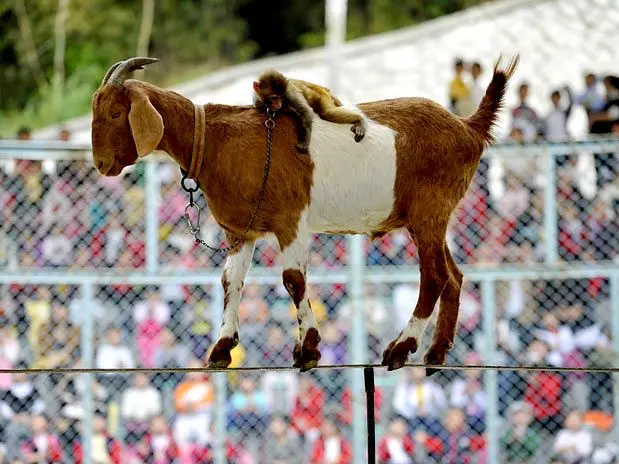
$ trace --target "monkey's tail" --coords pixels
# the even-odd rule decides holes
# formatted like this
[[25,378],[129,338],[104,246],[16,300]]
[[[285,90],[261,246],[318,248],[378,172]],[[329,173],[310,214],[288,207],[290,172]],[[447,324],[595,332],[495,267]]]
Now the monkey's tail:
[[499,68],[501,55],[495,63],[492,80],[488,86],[476,112],[466,120],[468,125],[473,131],[478,136],[482,139],[484,145],[489,146],[493,144],[495,140],[491,132],[492,128],[496,125],[499,111],[502,109],[508,81],[514,73],[519,63],[520,56],[517,54],[512,57],[510,62],[506,68]]

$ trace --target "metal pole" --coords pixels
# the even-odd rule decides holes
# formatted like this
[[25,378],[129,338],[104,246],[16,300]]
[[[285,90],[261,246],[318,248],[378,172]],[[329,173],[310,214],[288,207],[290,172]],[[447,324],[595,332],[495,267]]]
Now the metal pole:
[[156,171],[157,165],[155,160],[148,158],[145,161],[145,224],[146,246],[146,268],[149,273],[153,273],[157,272],[158,266],[159,254],[158,243],[159,239],[158,222],[159,200],[159,188]]
[[[499,428],[498,397],[498,374],[496,370],[489,370],[484,373],[485,390],[487,397],[486,423],[487,439],[487,447],[488,451],[487,462],[492,463],[499,463],[499,436],[498,432]],[[485,338],[484,363],[491,365],[495,364],[495,355],[497,347],[496,336],[495,310],[496,306],[495,301],[495,280],[486,279],[481,282],[483,313],[483,327]]]
[[[366,363],[367,339],[365,332],[363,299],[364,263],[363,236],[359,235],[352,235],[348,237],[349,275],[348,288],[352,319],[350,351],[353,363]],[[339,68],[341,47],[345,41],[346,28],[347,0],[327,0],[325,11],[327,65],[328,69],[328,85],[336,95],[340,92]],[[350,371],[352,404],[352,431],[353,459],[355,463],[366,463],[365,444],[366,435],[364,415],[365,413],[362,400],[364,392],[362,372],[355,370]]]
[[367,449],[368,453],[368,464],[376,464],[376,458],[375,430],[374,397],[375,390],[374,371],[372,367],[366,367],[364,370],[364,379],[366,395],[366,405],[367,427],[368,445]]
[[[610,282],[611,323],[612,346],[615,354],[619,353],[619,273],[615,272],[611,277]],[[619,373],[613,373],[613,391],[614,427],[615,443],[619,443]]]
[[545,158],[544,218],[545,252],[546,264],[553,265],[558,261],[558,232],[557,197],[556,162],[556,157],[557,153],[551,149],[548,149]]
[[[90,282],[85,282],[81,288],[84,317],[84,322],[81,329],[81,343],[82,363],[84,368],[94,368],[94,325],[92,309],[94,298],[93,284]],[[81,374],[85,381],[85,389],[83,401],[84,413],[81,432],[82,438],[83,464],[92,464],[92,441],[91,441],[93,426],[94,403],[93,392],[93,374],[89,373]]]
[[[226,405],[227,385],[227,378],[224,372],[214,373],[215,395],[216,407],[215,411],[214,464],[227,464],[226,450],[227,422],[227,409]],[[221,285],[213,285],[212,316],[212,323],[213,327],[221,327],[223,319],[224,295],[223,289]]]

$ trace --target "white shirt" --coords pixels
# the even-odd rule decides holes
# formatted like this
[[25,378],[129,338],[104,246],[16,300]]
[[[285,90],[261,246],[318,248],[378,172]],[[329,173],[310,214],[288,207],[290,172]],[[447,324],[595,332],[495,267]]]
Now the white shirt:
[[155,389],[151,387],[141,389],[135,388],[130,388],[125,391],[122,398],[121,413],[124,418],[139,421],[147,421],[161,412],[162,406],[161,394]]
[[339,459],[341,450],[340,447],[340,438],[336,436],[337,437],[331,437],[326,439],[324,443],[325,451],[325,461],[330,463],[331,462],[337,462]]
[[447,402],[445,394],[440,386],[432,381],[427,380],[417,384],[412,384],[407,381],[398,383],[394,392],[393,403],[394,410],[403,416],[409,419],[416,417],[436,417],[440,416],[442,410],[447,406]]
[[567,118],[564,110],[554,108],[548,115],[545,122],[545,136],[548,141],[553,142],[565,141],[569,136],[567,129]]
[[[576,460],[577,458],[586,457],[590,455],[592,451],[592,438],[591,433],[585,430],[573,431],[565,429],[559,432],[556,438],[554,446],[554,451],[559,452],[564,456],[571,460]],[[574,450],[567,452],[560,451],[566,447],[570,447],[573,446]]]
[[147,301],[141,301],[134,306],[134,317],[136,324],[138,324],[145,320],[149,315],[155,319],[159,323],[162,325],[166,324],[170,318],[170,307],[165,303],[161,301],[155,302],[154,303]]
[[403,441],[399,439],[392,437],[388,437],[386,443],[390,458],[389,463],[392,464],[412,464],[413,460],[409,456],[404,448]]
[[133,356],[128,347],[120,345],[116,346],[105,343],[99,347],[96,359],[96,368],[101,369],[128,368],[135,367]]

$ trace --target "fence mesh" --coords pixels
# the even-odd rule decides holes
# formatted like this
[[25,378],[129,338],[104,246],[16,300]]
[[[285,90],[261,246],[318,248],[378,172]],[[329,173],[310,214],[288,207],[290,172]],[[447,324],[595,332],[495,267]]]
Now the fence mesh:
[[[301,374],[294,371],[225,374],[224,390],[218,390],[214,375],[196,373],[98,374],[93,379],[92,463],[213,463],[220,442],[228,463],[353,463],[353,404],[365,399],[352,393],[350,371],[334,370]],[[171,283],[141,286],[125,284],[95,286],[93,302],[84,300],[80,285],[31,285],[18,282],[0,286],[0,366],[7,368],[83,367],[85,343],[93,349],[94,367],[108,369],[132,367],[202,367],[218,331],[218,303],[214,286]],[[605,193],[617,185],[616,177],[606,176],[610,158],[580,153],[555,158],[556,244],[548,243],[545,157],[532,155],[524,147],[521,154],[486,157],[450,228],[450,246],[458,262],[479,270],[510,264],[530,265],[544,261],[549,247],[555,247],[562,262],[610,263],[617,258],[616,198]],[[146,269],[146,176],[141,164],[121,178],[97,177],[88,161],[63,161],[44,168],[40,162],[19,159],[5,165],[0,175],[2,266],[5,270],[57,270],[66,274],[87,269],[140,270]],[[610,279],[602,277],[583,279],[513,279],[494,282],[496,347],[488,347],[481,282],[465,279],[455,348],[449,354],[449,364],[479,365],[491,349],[498,364],[567,367],[610,367],[616,365],[611,333]],[[498,375],[498,451],[503,462],[602,462],[615,452],[613,384],[611,374],[501,371]],[[379,463],[446,462],[486,462],[488,449],[487,410],[490,400],[482,371],[443,371],[427,379],[422,368],[393,372],[377,371],[376,411]],[[0,375],[0,441],[4,462],[83,462],[84,390],[88,384],[83,375],[23,375]],[[250,283],[245,287],[240,312],[240,344],[233,352],[233,366],[290,366],[296,330],[293,305],[280,282],[271,285]],[[160,269],[180,273],[216,269],[222,256],[195,247],[181,215],[186,202],[174,164],[158,163],[156,184],[160,195],[156,229]],[[364,288],[367,361],[380,362],[383,349],[405,324],[420,292],[417,282],[367,283]],[[322,331],[322,364],[351,363],[352,312],[345,283],[311,285],[310,299]],[[397,271],[416,264],[416,248],[408,236],[398,232],[366,245],[366,266]],[[345,237],[316,235],[310,248],[313,272],[342,268],[347,262]],[[269,268],[278,265],[278,247],[266,239],[257,246],[253,266]],[[204,219],[203,231],[209,243],[219,244],[224,238],[211,217]],[[82,331],[89,316],[94,324],[93,340],[84,339]],[[594,188],[581,182],[589,168],[595,177]],[[225,406],[223,429],[216,427],[221,404]],[[426,336],[419,352],[423,354],[430,340]]]

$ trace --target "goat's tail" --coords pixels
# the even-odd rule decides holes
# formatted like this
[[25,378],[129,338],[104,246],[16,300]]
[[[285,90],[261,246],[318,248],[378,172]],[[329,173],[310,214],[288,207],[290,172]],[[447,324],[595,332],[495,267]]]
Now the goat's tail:
[[503,106],[504,101],[504,97],[509,79],[514,73],[518,65],[520,57],[517,53],[512,59],[506,68],[499,68],[501,60],[501,55],[495,64],[492,79],[482,99],[476,112],[467,119],[468,126],[483,140],[484,144],[488,146],[494,143],[494,138],[491,132],[497,121],[499,112]]

